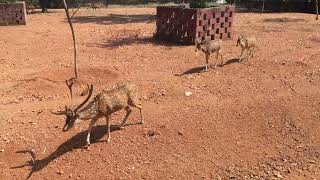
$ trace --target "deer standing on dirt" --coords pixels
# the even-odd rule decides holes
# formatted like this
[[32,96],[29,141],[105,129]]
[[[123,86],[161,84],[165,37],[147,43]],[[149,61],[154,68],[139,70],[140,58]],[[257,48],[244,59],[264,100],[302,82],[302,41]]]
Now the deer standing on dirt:
[[[206,63],[205,68],[206,72],[208,70],[208,66],[209,60],[211,55],[215,53],[217,54],[216,59],[218,60],[220,54],[221,60],[221,65],[223,62],[223,57],[221,53],[220,52],[222,44],[222,40],[218,39],[219,40],[202,40],[202,41],[199,39],[195,40],[196,53],[198,54],[198,51],[201,50],[206,56]],[[214,68],[216,68],[217,63],[215,61]]]
[[110,90],[102,92],[95,96],[91,102],[89,102],[84,108],[83,106],[87,103],[91,96],[93,91],[93,85],[87,85],[89,90],[87,98],[78,106],[73,110],[71,108],[65,107],[65,111],[56,112],[52,112],[53,114],[60,115],[66,115],[66,121],[63,130],[65,132],[72,128],[78,120],[91,120],[88,130],[87,139],[87,145],[90,145],[90,136],[92,128],[99,118],[104,117],[106,118],[107,130],[107,139],[106,143],[110,141],[110,128],[111,114],[117,111],[124,109],[126,110],[126,114],[119,128],[123,129],[126,122],[129,116],[132,111],[130,107],[137,107],[140,111],[140,120],[139,124],[143,124],[142,107],[140,103],[137,95],[138,91],[136,85],[127,83]]
[[238,38],[237,42],[237,46],[239,46],[240,44],[241,50],[241,54],[239,58],[239,62],[241,62],[243,58],[243,54],[246,49],[247,53],[248,62],[250,58],[253,57],[254,53],[254,49],[256,48],[256,42],[257,42],[256,38],[252,35],[247,36],[245,35],[240,35]]

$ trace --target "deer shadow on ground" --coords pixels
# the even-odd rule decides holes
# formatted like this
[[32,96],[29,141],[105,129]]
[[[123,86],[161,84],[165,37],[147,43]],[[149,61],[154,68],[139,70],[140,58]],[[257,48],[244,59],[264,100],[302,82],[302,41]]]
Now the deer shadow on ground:
[[239,58],[232,58],[234,59],[230,59],[224,62],[221,66],[221,67],[232,64],[237,63],[239,63]]
[[[181,76],[191,74],[197,74],[207,72],[209,71],[205,71],[205,66],[200,66],[198,67],[192,68],[180,74],[174,74],[177,76]],[[217,67],[223,67],[227,65],[235,63],[239,63],[239,58],[235,58],[228,60],[222,64],[217,64]],[[213,65],[209,65],[209,70],[213,68]]]
[[133,15],[115,14],[110,14],[106,16],[76,16],[72,18],[72,22],[75,23],[85,24],[88,23],[94,23],[104,25],[118,24],[135,23],[152,23],[156,20],[155,15],[149,14],[137,14]]
[[[37,172],[41,170],[51,163],[53,161],[66,153],[71,151],[75,149],[87,149],[86,138],[88,132],[87,130],[79,133],[74,136],[59,146],[56,150],[46,157],[42,159],[38,160],[36,159],[36,155],[34,151],[30,150],[24,150],[15,152],[18,153],[23,153],[23,154],[27,153],[31,154],[32,158],[33,159],[29,161],[22,165],[21,165],[9,168],[11,169],[22,168],[27,166],[31,166],[31,170],[27,178],[27,179],[31,177],[33,173]],[[103,125],[99,125],[94,127],[91,133],[91,144],[102,142],[104,142],[100,140],[103,137],[107,134],[107,127]],[[119,126],[116,125],[112,125],[110,129],[111,132],[115,131],[120,130]],[[133,124],[127,124],[124,126],[135,125]]]

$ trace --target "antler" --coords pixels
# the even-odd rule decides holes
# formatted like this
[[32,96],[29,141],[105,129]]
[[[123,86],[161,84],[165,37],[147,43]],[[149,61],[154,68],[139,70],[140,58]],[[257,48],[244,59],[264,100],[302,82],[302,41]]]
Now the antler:
[[72,78],[68,80],[65,80],[66,84],[68,87],[70,92],[71,98],[72,99],[73,98],[72,87],[74,82],[72,80],[75,78]]
[[87,103],[91,96],[93,91],[93,85],[90,85],[90,87],[88,83],[87,85],[89,92],[87,98],[76,108],[75,108],[74,112],[76,112],[83,106]]

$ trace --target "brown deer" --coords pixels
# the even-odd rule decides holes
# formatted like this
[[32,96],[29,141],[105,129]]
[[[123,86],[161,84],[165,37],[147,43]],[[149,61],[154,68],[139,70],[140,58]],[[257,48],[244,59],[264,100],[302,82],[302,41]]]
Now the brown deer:
[[63,130],[65,132],[72,128],[78,120],[91,120],[88,130],[87,138],[86,140],[88,145],[90,145],[90,136],[92,128],[99,118],[104,117],[106,118],[107,130],[107,139],[106,143],[110,141],[110,128],[111,114],[117,111],[124,109],[126,110],[126,114],[122,122],[119,127],[122,129],[124,126],[129,116],[132,111],[130,107],[137,107],[140,111],[140,120],[139,124],[143,124],[142,107],[140,103],[137,95],[138,91],[136,85],[127,83],[107,91],[102,92],[95,96],[91,102],[84,106],[89,100],[92,94],[93,90],[93,85],[87,85],[89,90],[87,98],[78,106],[73,110],[66,106],[64,111],[56,112],[52,112],[53,114],[60,115],[66,115],[66,121]]
[[252,35],[246,36],[248,35],[240,35],[238,38],[237,42],[237,46],[239,46],[240,44],[241,50],[241,54],[239,58],[239,62],[241,62],[243,58],[243,54],[246,49],[247,53],[248,62],[250,58],[253,57],[254,53],[254,49],[256,48],[256,38]]
[[[223,57],[221,53],[220,52],[222,44],[222,40],[219,39],[215,40],[202,40],[202,41],[199,39],[195,40],[196,53],[198,54],[198,51],[201,50],[206,56],[206,62],[205,69],[207,72],[208,68],[208,62],[210,58],[211,55],[215,53],[217,54],[217,61],[219,58],[219,54],[220,56],[222,61],[221,62],[222,65],[223,61]],[[214,68],[216,68],[217,63],[215,61]]]

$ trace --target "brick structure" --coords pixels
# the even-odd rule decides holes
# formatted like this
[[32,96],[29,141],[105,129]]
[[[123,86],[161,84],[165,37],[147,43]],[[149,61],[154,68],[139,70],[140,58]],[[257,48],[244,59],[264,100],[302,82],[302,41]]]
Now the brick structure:
[[14,3],[0,3],[0,25],[4,26],[9,25],[26,25],[26,13],[25,2],[18,2]]
[[158,6],[157,9],[157,23],[156,37],[159,39],[183,43],[190,44],[194,43],[195,39],[207,39],[211,40],[218,39],[228,39],[232,37],[233,18],[234,16],[235,8],[231,6],[225,6],[199,9],[193,8]]

